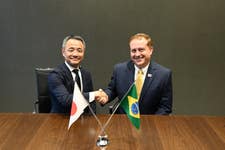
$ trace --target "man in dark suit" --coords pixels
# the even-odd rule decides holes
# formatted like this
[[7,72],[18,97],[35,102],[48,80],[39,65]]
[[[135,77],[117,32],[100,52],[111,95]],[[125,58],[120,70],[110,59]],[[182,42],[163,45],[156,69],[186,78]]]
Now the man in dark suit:
[[[91,101],[94,97],[94,92],[90,92],[93,91],[93,85],[91,76],[90,72],[89,72],[80,66],[81,63],[84,57],[85,49],[85,42],[82,37],[78,36],[68,36],[63,40],[62,49],[62,54],[65,60],[65,62],[57,67],[49,74],[48,79],[48,84],[52,102],[51,112],[54,113],[64,113],[68,114],[70,113],[73,96],[74,86],[75,79],[81,91],[86,99]],[[96,109],[95,102],[91,102],[91,106],[95,112]],[[89,108],[85,108],[85,113],[89,113]]]
[[[108,88],[103,91],[107,94],[108,98],[102,93],[102,96],[99,96],[96,100],[103,104],[111,101],[117,97],[121,100],[128,90],[131,85],[135,82],[137,82],[138,72],[141,72],[142,76],[142,83],[140,89],[136,88],[139,95],[139,108],[141,114],[160,114],[164,115],[172,113],[172,74],[170,70],[162,66],[151,60],[151,58],[153,51],[153,46],[151,38],[146,34],[142,33],[138,33],[131,37],[129,42],[130,50],[130,56],[131,60],[126,62],[115,65],[111,79],[111,81],[108,86]],[[124,113],[123,109],[119,107],[116,113]]]

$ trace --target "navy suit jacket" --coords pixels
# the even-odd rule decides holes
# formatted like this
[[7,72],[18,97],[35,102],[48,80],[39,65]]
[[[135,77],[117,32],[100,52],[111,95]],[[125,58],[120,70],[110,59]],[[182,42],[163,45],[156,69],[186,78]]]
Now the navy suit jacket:
[[[65,113],[69,114],[71,109],[72,99],[73,97],[74,83],[72,75],[69,69],[66,65],[67,64],[63,63],[56,68],[49,74],[48,79],[48,85],[51,97],[52,106],[51,108],[51,112],[54,113]],[[84,97],[88,100],[89,98],[89,93],[87,92],[93,91],[93,85],[91,76],[90,72],[87,71],[81,67],[80,68],[81,74],[82,76],[83,92]],[[91,106],[95,112],[96,109],[95,104],[95,102],[92,102]],[[89,113],[89,109],[87,108],[86,107],[85,112],[85,113]]]
[[[145,79],[142,89],[140,98],[138,104],[139,102],[139,107],[141,115],[142,114],[170,114],[172,111],[172,75],[171,70],[168,69],[154,62],[152,60],[148,68]],[[111,82],[109,83],[108,87],[105,91],[109,97],[110,102],[111,101],[117,97],[121,100],[128,90],[130,86],[134,83],[134,77],[135,69],[134,64],[131,60],[127,62],[121,63],[114,66],[113,74],[111,78]],[[120,106],[117,111],[117,113],[124,113],[123,109]]]

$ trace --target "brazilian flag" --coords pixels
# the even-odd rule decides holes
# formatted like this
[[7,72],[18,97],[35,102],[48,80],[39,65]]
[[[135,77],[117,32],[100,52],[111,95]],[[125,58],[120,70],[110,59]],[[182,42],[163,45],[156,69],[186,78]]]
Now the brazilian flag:
[[123,98],[121,101],[120,107],[121,106],[123,108],[132,124],[138,129],[140,128],[140,113],[138,103],[138,97],[137,93],[136,86],[134,83],[129,89],[127,93]]

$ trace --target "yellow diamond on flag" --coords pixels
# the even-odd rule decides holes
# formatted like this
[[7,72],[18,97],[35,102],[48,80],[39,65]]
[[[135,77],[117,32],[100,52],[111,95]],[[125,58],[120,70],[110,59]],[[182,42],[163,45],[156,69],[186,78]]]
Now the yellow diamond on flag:
[[140,112],[138,102],[138,97],[136,89],[136,85],[133,83],[130,87],[127,92],[123,97],[121,101],[121,104],[120,105],[126,113],[127,115],[127,116],[133,125],[138,129],[140,128]]
[[138,100],[130,96],[128,96],[129,107],[129,109],[130,107],[129,112],[131,116],[136,118],[140,118],[140,116],[138,104]]

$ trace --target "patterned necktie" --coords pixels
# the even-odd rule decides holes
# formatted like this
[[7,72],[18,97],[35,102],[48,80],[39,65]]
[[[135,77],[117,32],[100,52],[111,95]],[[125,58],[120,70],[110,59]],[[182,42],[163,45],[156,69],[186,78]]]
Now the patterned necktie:
[[140,96],[143,84],[143,76],[144,74],[142,70],[140,70],[142,69],[138,70],[136,81],[136,86],[137,90],[138,98],[140,98]]
[[76,76],[75,77],[75,82],[76,80],[78,87],[79,85],[80,91],[81,89],[81,83],[80,78],[78,72],[80,71],[78,69],[74,69],[73,72],[74,72]]

